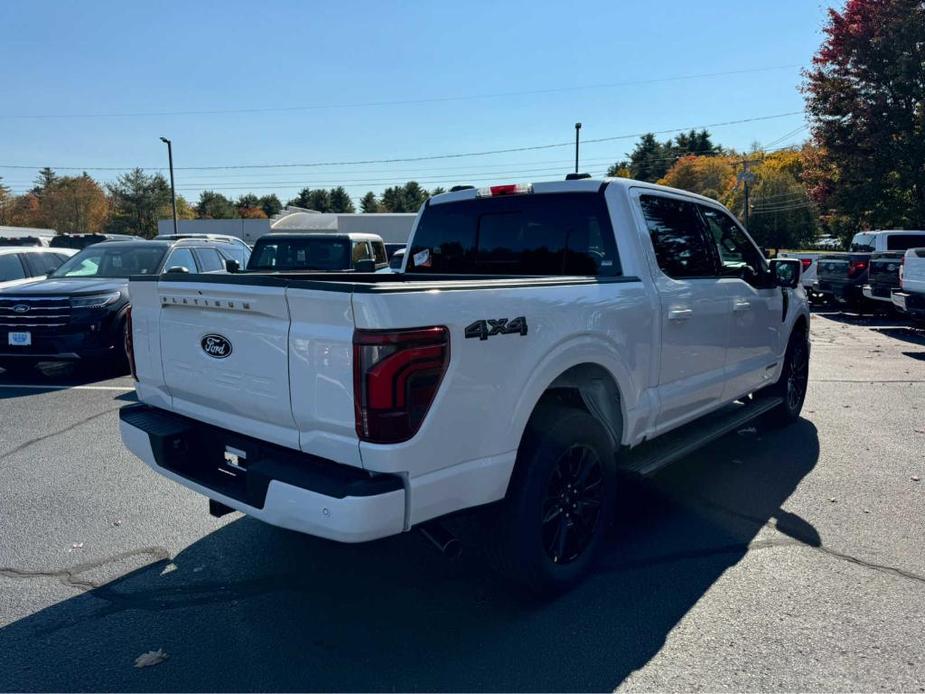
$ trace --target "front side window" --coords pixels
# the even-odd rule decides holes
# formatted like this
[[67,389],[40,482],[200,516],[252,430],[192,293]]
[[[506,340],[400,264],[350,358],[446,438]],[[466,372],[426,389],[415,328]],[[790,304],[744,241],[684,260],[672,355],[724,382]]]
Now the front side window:
[[26,256],[25,260],[32,270],[32,274],[37,276],[46,275],[55,270],[62,264],[66,257],[60,254],[47,252],[41,252],[39,253],[31,253]]
[[730,216],[721,210],[704,205],[698,205],[719,255],[722,275],[750,280],[768,275],[769,271],[764,259],[760,252]]
[[384,243],[374,241],[372,244],[375,262],[378,265],[387,263],[388,259]]
[[674,279],[706,277],[716,277],[713,255],[708,245],[703,221],[694,203],[679,199],[653,195],[642,195],[640,202],[658,265],[665,274]]
[[196,273],[198,270],[192,252],[189,248],[178,248],[173,250],[164,266],[164,272],[178,267],[186,269],[190,273]]
[[5,254],[0,256],[0,282],[12,281],[26,278],[23,266],[19,258],[18,254]]

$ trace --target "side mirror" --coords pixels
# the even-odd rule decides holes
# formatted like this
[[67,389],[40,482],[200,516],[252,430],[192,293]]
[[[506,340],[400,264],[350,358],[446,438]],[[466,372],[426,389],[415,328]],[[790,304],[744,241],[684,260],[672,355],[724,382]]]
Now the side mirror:
[[225,268],[228,273],[235,273],[240,271],[240,265],[238,261],[233,259],[225,259]]
[[189,269],[185,267],[181,266],[172,266],[166,270],[166,274],[189,273]]
[[785,288],[789,288],[793,289],[798,287],[802,270],[802,262],[798,259],[774,259],[769,262],[774,279],[776,285]]
[[359,260],[354,263],[354,269],[356,272],[369,273],[375,272],[375,261],[371,259],[365,259],[363,260]]

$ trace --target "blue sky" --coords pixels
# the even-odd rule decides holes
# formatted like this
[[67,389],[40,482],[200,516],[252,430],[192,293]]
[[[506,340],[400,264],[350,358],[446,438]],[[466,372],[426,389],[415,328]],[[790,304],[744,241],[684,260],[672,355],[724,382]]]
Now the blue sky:
[[[84,168],[104,182],[119,174],[94,167],[167,167],[162,135],[173,138],[178,191],[192,201],[206,187],[228,194],[277,192],[284,202],[302,187],[346,186],[353,197],[413,178],[426,187],[556,178],[572,168],[572,147],[412,162],[207,170],[182,167],[365,161],[517,148],[573,141],[575,120],[583,122],[582,139],[604,138],[749,119],[801,111],[800,73],[820,43],[826,3],[808,0],[745,3],[720,0],[637,2],[339,2],[55,2],[37,1],[0,4],[0,72],[4,97],[0,115],[0,176],[16,193],[28,188],[36,169],[3,168],[15,165]],[[805,139],[805,130],[780,139],[806,122],[801,115],[710,128],[717,143],[743,149],[755,142],[785,144]],[[581,169],[599,175],[632,147],[633,137],[583,145]]]

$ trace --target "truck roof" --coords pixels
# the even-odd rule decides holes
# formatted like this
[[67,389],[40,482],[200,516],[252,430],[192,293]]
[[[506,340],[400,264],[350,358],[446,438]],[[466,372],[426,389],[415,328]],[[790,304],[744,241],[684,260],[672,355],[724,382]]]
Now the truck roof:
[[[598,192],[605,186],[615,186],[627,189],[632,188],[643,188],[680,195],[710,203],[719,204],[716,200],[688,191],[638,180],[615,177],[595,178],[538,182],[524,184],[532,187],[532,192],[536,194],[576,192]],[[489,187],[479,189],[472,187],[435,195],[429,199],[429,204],[436,204],[473,199],[482,196]]]
[[258,238],[256,242],[267,240],[298,240],[307,238],[324,239],[330,240],[337,239],[375,241],[382,241],[382,239],[378,234],[364,233],[338,232],[286,232],[284,233],[272,233],[266,234]]

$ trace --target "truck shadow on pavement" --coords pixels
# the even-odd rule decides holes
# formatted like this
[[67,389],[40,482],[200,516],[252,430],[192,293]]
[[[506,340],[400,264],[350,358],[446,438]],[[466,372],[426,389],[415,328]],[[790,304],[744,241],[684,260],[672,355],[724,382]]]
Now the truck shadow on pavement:
[[[751,551],[773,551],[778,545],[821,545],[812,524],[781,508],[818,459],[819,445],[815,427],[804,419],[785,430],[768,432],[750,427],[728,436],[643,484],[626,484],[621,493],[621,520],[596,572],[576,589],[552,602],[540,603],[518,594],[485,571],[478,551],[469,551],[458,562],[448,562],[415,533],[361,546],[338,545],[273,528],[247,518],[236,519],[169,558],[164,549],[149,547],[80,567],[12,580],[58,580],[80,593],[0,629],[0,690],[208,690],[611,691],[660,652],[669,633],[725,572]],[[160,647],[170,656],[161,664],[140,670],[132,666],[136,656]],[[103,582],[108,561],[110,574],[146,564],[116,579]]]
[[134,387],[128,375],[119,373],[117,369],[105,366],[64,363],[42,362],[35,368],[23,373],[9,373],[0,367],[0,399],[18,397],[27,393],[51,392],[66,387],[93,385],[125,385],[127,389]]

